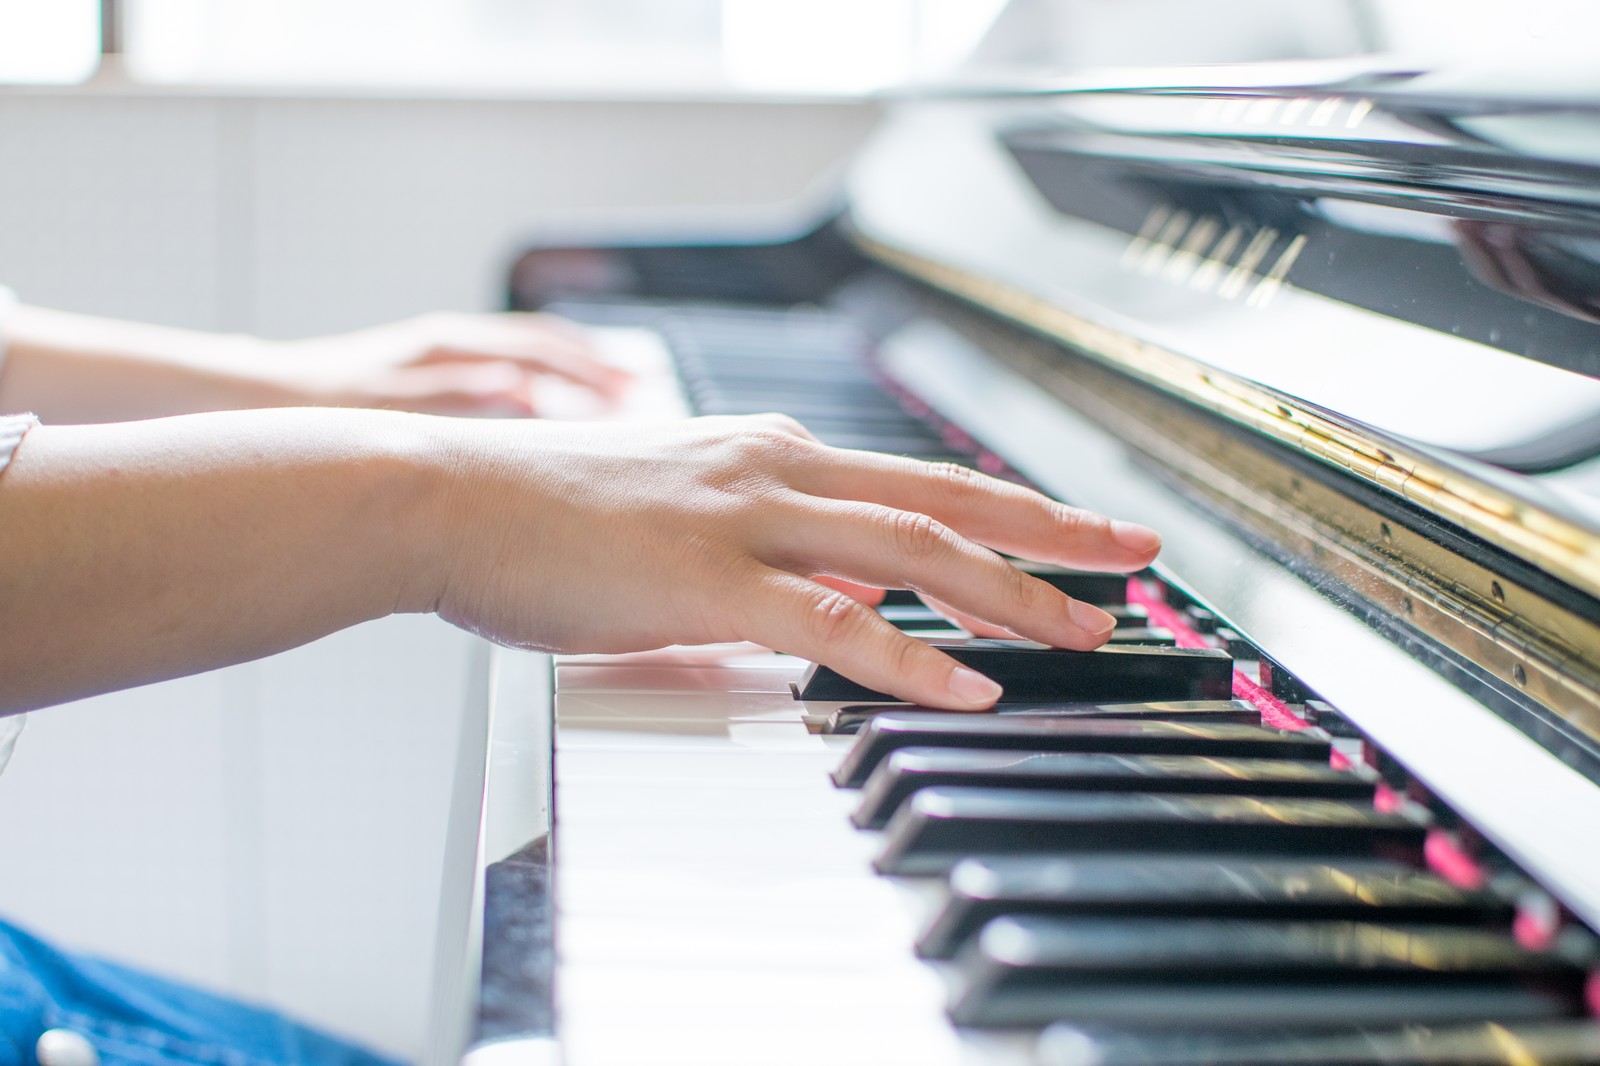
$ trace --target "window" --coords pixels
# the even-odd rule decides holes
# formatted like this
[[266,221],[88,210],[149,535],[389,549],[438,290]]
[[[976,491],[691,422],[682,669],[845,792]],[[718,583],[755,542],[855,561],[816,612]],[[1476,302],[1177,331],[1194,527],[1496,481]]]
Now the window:
[[1005,0],[130,0],[127,49],[133,75],[154,82],[272,83],[335,86],[506,88],[546,87],[600,93],[642,89],[747,90],[853,93],[930,73],[961,57],[985,30]]
[[99,57],[99,1],[92,0],[0,0],[0,84],[71,84],[85,80],[95,71]]

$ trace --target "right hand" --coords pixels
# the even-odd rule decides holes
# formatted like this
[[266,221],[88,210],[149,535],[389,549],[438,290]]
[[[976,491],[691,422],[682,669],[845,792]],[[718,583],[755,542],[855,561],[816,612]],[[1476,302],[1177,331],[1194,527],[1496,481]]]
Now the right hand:
[[458,423],[435,552],[443,567],[426,572],[416,597],[447,619],[504,644],[564,652],[626,652],[663,646],[748,640],[829,665],[860,683],[924,705],[974,711],[994,704],[999,688],[921,641],[904,635],[855,598],[817,579],[917,590],[973,619],[1054,646],[1086,650],[1102,645],[1113,628],[1109,615],[1009,566],[995,551],[1078,568],[1131,572],[1150,563],[1161,545],[1154,531],[1065,506],[1024,488],[959,467],[826,447],[785,416],[764,415],[649,424]]

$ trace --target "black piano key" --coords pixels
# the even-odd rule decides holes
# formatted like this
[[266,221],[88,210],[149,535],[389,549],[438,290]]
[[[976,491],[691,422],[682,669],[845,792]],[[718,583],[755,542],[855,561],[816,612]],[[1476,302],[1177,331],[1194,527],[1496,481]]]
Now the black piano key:
[[1600,1022],[1575,1020],[1539,1022],[1481,1022],[1457,1025],[1380,1028],[1343,1025],[1333,1029],[1285,1030],[1275,1026],[1264,1032],[1233,1033],[1188,1029],[1149,1032],[1123,1029],[1087,1029],[1065,1024],[1052,1025],[1039,1037],[1036,1066],[1600,1066]]
[[1182,1027],[1255,1031],[1270,1027],[1330,1028],[1339,1025],[1401,1026],[1480,1022],[1487,1017],[1510,1022],[1567,1018],[1582,1007],[1572,987],[1506,982],[1411,984],[1325,982],[1313,987],[1288,986],[1280,982],[1212,984],[1202,981],[1131,985],[1090,983],[1068,989],[1043,989],[1019,1003],[998,1004],[991,1020],[966,1022],[973,1026],[1036,1027],[1061,1020],[1092,1027],[1127,1026],[1143,1030]]
[[[1129,575],[1074,570],[1022,560],[1009,559],[1013,565],[1055,586],[1074,598],[1093,603],[1117,617],[1117,608],[1123,609],[1127,618],[1148,618],[1144,607],[1127,604],[1127,586]],[[921,603],[914,593],[904,590],[891,590],[891,598],[884,603],[903,604]]]
[[[892,603],[885,601],[877,610],[887,620],[901,628],[924,628],[952,624],[932,608],[920,602],[906,603]],[[1132,629],[1143,630],[1148,628],[1148,613],[1144,607],[1136,605],[1122,605],[1103,609],[1112,617],[1118,630]],[[1153,630],[1170,638],[1170,631],[1157,628]],[[1171,643],[1169,639],[1161,642]]]
[[[1230,1026],[1430,1021],[1425,996],[1448,989],[1538,992],[1570,1007],[1580,1002],[1590,953],[1586,937],[1560,943],[1549,951],[1527,950],[1505,932],[1453,927],[1389,925],[1353,922],[1308,922],[1069,919],[1024,916],[998,919],[986,925],[957,959],[959,982],[950,1013],[959,1024],[982,1026],[1040,1025],[1062,1020],[1086,1024],[1105,1019],[1093,997],[1115,993],[1130,1000],[1125,1017],[1164,1023],[1162,993],[1230,993],[1225,999],[1212,999],[1220,1016],[1209,1024]],[[1254,988],[1313,993],[1320,1006],[1299,1005],[1310,1017],[1284,1017],[1283,1005],[1248,994]],[[1403,1002],[1413,993],[1422,993],[1419,1003]],[[1156,1002],[1142,1002],[1148,989]],[[1365,995],[1380,1002],[1359,1003]]]
[[909,876],[944,875],[962,858],[978,855],[1150,852],[1256,856],[1353,856],[1405,862],[1420,862],[1429,818],[1414,805],[1395,812],[1380,812],[1369,805],[1329,800],[1115,793],[1064,793],[942,786],[920,790],[895,815],[886,826],[884,848],[873,864],[880,873]]
[[1171,630],[1159,627],[1118,627],[1114,629],[1108,641],[1109,644],[1117,644],[1172,647],[1176,645],[1176,637]]
[[[1227,722],[1239,724],[1260,725],[1260,713],[1253,704],[1242,700],[1197,700],[1132,703],[1000,703],[989,715],[1075,718],[1145,718],[1159,720]],[[883,713],[915,711],[965,715],[970,712],[944,712],[903,704],[865,704],[842,707],[829,716],[823,732],[831,734],[856,734],[871,719]]]
[[1508,929],[1516,914],[1512,891],[1461,889],[1434,875],[1396,864],[1379,862],[1249,861],[1167,856],[1090,856],[1081,858],[1027,857],[964,860],[951,871],[948,896],[916,944],[919,956],[947,959],[990,920],[1007,915],[1030,914],[1063,917],[1149,917],[1311,919],[1470,925]]
[[1143,720],[1139,718],[1095,718],[932,711],[900,710],[878,714],[865,726],[832,778],[841,787],[859,788],[882,760],[893,751],[909,747],[943,747],[1022,751],[1093,752],[1154,755],[1197,755],[1221,758],[1282,758],[1327,763],[1331,752],[1330,738],[1316,730],[1283,731],[1255,725],[1175,720]]
[[922,789],[937,786],[983,787],[1082,792],[1129,792],[1296,797],[1372,801],[1377,778],[1369,772],[1335,769],[1326,763],[1258,758],[1234,759],[1187,755],[1163,756],[1073,752],[996,751],[938,747],[900,749],[881,762],[863,785],[861,801],[852,819],[859,828],[881,828],[907,799]]
[[[1002,699],[1008,702],[1135,702],[1161,700],[1226,699],[1232,695],[1232,659],[1222,650],[1112,644],[1087,652],[1050,648],[1030,642],[971,638],[928,638],[927,643],[1000,683],[1006,689]],[[892,698],[852,681],[827,666],[812,664],[795,689],[798,699],[824,701],[886,701]]]
[[1073,598],[1098,605],[1126,604],[1129,575],[1076,570],[1052,565],[1021,560],[1010,560],[1018,568],[1054,586]]
[[902,630],[917,630],[943,628],[958,629],[952,622],[931,608],[921,604],[885,604],[878,607],[878,612],[884,619]]
[[1214,636],[1221,640],[1229,654],[1236,659],[1243,661],[1255,661],[1259,654],[1253,643],[1235,631],[1225,627],[1220,627],[1214,631]]

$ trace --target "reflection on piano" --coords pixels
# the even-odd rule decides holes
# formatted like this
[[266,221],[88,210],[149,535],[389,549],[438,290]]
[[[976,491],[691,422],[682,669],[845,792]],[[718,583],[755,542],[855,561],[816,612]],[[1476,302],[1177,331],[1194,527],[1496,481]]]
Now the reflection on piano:
[[[605,325],[651,328],[673,355],[689,408],[703,414],[788,411],[830,443],[964,463],[1163,530],[1169,546],[1155,569],[1121,579],[1057,573],[1077,594],[1116,609],[1125,642],[1089,654],[971,639],[902,593],[889,596],[885,617],[1007,677],[1012,700],[993,716],[961,716],[905,708],[778,653],[743,646],[561,661],[555,674],[554,973],[555,1034],[563,1062],[1199,1064],[1206,1063],[1600,1063],[1600,519],[1600,253],[1600,101],[1377,71],[1336,80],[1216,70],[1141,84],[1082,84],[920,101],[903,107],[857,165],[843,215],[786,243],[535,248],[512,275],[515,300]],[[485,1049],[527,1047],[510,1021],[482,1034]]]

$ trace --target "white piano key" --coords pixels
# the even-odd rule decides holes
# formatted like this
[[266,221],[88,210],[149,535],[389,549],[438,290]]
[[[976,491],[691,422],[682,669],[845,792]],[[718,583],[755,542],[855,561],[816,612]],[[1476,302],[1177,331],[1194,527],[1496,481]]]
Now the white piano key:
[[559,666],[557,673],[561,692],[620,692],[644,694],[701,693],[715,694],[753,692],[790,697],[789,685],[802,675],[803,667],[781,662],[760,668],[725,665],[687,665],[664,663],[621,662],[595,662]]
[[837,766],[840,756],[834,751],[761,752],[759,759],[750,758],[750,752],[706,744],[675,749],[670,759],[646,742],[621,747],[593,744],[567,749],[558,749],[555,762],[558,788],[580,781],[609,782],[624,788],[632,782],[646,783],[664,777],[679,780],[714,782],[726,787],[779,787],[814,782],[819,773],[824,776]]
[[723,751],[733,753],[744,751],[828,755],[834,750],[822,736],[809,734],[800,723],[731,721],[719,730],[704,731],[705,722],[691,722],[676,726],[669,720],[637,720],[615,724],[616,728],[596,728],[593,723],[569,724],[558,721],[560,741],[569,751],[587,749],[632,750],[639,747],[659,746],[677,753]]
[[618,788],[603,784],[572,784],[562,791],[567,805],[561,816],[566,820],[590,821],[611,819],[651,822],[701,818],[722,825],[741,823],[759,825],[775,819],[787,822],[808,821],[820,826],[835,826],[853,810],[858,797],[844,791],[823,791],[796,787],[785,789],[727,789],[695,782],[692,787],[658,788]]
[[774,701],[770,692],[679,693],[647,693],[598,690],[563,691],[557,702],[557,718],[564,723],[580,724],[596,719],[688,720],[701,719],[736,721],[773,721],[798,722],[802,720],[803,704],[792,700]]
[[757,930],[769,928],[790,929],[801,923],[825,930],[829,936],[867,930],[874,936],[890,932],[910,944],[934,914],[940,902],[939,893],[924,885],[855,876],[814,877],[792,872],[781,875],[744,868],[735,879],[688,875],[681,871],[619,873],[594,870],[561,879],[560,913],[564,920],[571,917],[649,920],[696,930],[707,924]]
[[870,869],[879,835],[856,831],[847,820],[857,796],[834,788],[828,778],[854,739],[811,734],[787,686],[801,673],[797,661],[743,648],[674,652],[564,663],[558,667],[555,862],[559,968],[557,992],[564,1066],[618,1063],[890,1063],[960,1066],[968,1059],[942,1011],[946,992],[937,973],[915,961],[911,946],[934,903],[927,886],[877,878]]
[[[886,1064],[915,1063],[919,1066],[961,1066],[970,1061],[948,1033],[930,1032],[913,1019],[906,1022],[898,1034],[870,1027],[799,1024],[778,1027],[766,1018],[750,1024],[740,1018],[722,1016],[676,1022],[671,1019],[618,1026],[576,1018],[563,1045],[563,1066],[635,1066],[645,1062],[657,1066],[803,1066],[882,1066]],[[709,1032],[693,1028],[710,1024]]]
[[738,669],[764,669],[793,666],[803,668],[805,661],[748,641],[739,641],[700,645],[671,645],[660,648],[628,653],[600,653],[564,655],[559,658],[557,666],[616,665],[645,665],[695,667],[714,666]]
[[787,974],[806,970],[849,971],[878,969],[911,955],[914,933],[908,922],[870,928],[859,924],[835,929],[794,911],[794,921],[784,923],[777,914],[752,923],[732,914],[727,922],[661,923],[649,915],[632,918],[609,915],[591,916],[561,913],[560,960],[569,965],[625,965],[733,967],[755,971],[777,968]]

